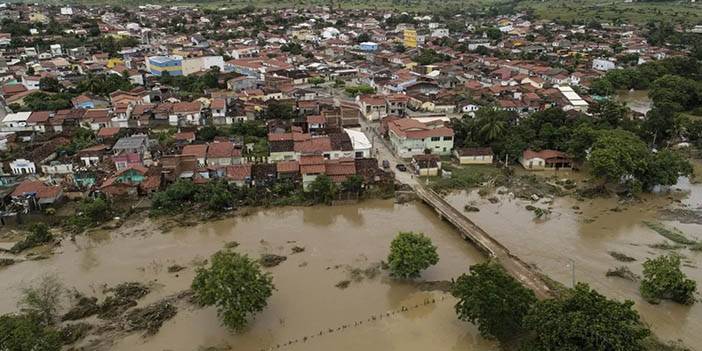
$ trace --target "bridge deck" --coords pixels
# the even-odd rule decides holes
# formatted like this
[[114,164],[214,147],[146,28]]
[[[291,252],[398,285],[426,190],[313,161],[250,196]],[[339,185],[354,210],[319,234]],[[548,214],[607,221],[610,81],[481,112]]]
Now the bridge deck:
[[541,299],[553,297],[554,293],[544,281],[542,277],[535,269],[524,262],[518,257],[510,253],[508,249],[465,216],[465,215],[443,199],[439,194],[421,185],[417,185],[415,190],[419,197],[426,203],[432,207],[446,220],[454,225],[459,231],[464,238],[469,240],[476,244],[478,248],[485,252],[488,256],[498,261],[510,275],[519,281],[525,286],[533,291],[537,297]]

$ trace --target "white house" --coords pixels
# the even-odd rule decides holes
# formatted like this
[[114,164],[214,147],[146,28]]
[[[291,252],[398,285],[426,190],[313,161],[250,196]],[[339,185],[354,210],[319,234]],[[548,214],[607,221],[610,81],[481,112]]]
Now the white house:
[[35,163],[25,159],[17,159],[9,163],[12,173],[16,175],[29,174],[36,174],[36,168]]
[[350,129],[343,129],[347,134],[351,140],[353,146],[355,158],[370,158],[371,156],[372,143],[368,140],[367,136],[363,132]]
[[453,142],[454,130],[445,126],[440,120],[436,123],[422,123],[409,117],[388,122],[388,136],[396,154],[403,158],[410,158],[415,155],[423,154],[427,150],[436,155],[450,155],[453,148]]
[[615,68],[616,66],[614,62],[608,59],[598,58],[597,59],[593,59],[592,66],[593,69],[601,71],[607,71]]
[[8,131],[6,132],[15,131],[30,131],[33,129],[31,125],[29,125],[27,121],[32,113],[33,112],[18,112],[16,113],[7,114],[2,121],[2,131]]

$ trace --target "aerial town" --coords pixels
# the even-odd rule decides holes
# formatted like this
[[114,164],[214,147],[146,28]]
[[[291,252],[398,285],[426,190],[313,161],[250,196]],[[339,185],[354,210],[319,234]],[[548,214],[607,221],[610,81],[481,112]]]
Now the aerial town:
[[537,350],[694,350],[702,347],[702,308],[697,304],[702,244],[702,188],[697,177],[702,167],[702,21],[551,20],[515,6],[477,14],[442,11],[398,11],[328,6],[276,7],[49,5],[38,3],[0,3],[0,296],[0,333],[14,337],[0,340],[0,350],[391,350],[523,350],[526,344]]

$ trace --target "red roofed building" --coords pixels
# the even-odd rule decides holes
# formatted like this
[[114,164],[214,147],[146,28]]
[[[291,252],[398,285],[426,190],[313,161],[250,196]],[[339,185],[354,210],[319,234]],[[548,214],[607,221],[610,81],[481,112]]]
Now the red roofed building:
[[565,153],[557,150],[543,150],[538,152],[527,149],[523,153],[519,160],[523,167],[528,170],[549,170],[568,169],[572,168],[572,158]]
[[442,124],[426,124],[410,118],[391,120],[387,122],[388,136],[396,154],[403,158],[410,158],[415,155],[423,154],[426,150],[430,150],[432,154],[441,155],[450,155],[453,148],[453,141],[454,131]]
[[186,156],[193,156],[197,159],[199,166],[204,166],[206,163],[207,152],[208,146],[205,144],[200,144],[196,145],[188,145],[184,146],[181,152],[181,155]]
[[30,180],[25,180],[17,186],[10,196],[17,201],[24,198],[34,198],[37,202],[38,205],[51,204],[59,202],[63,195],[63,189],[59,186],[49,186],[40,181]]
[[207,151],[207,158],[206,162],[208,166],[227,166],[242,163],[242,153],[241,149],[235,147],[234,143],[228,142],[217,142],[209,144]]
[[251,179],[251,170],[252,168],[250,164],[239,164],[235,165],[231,165],[226,167],[226,171],[225,176],[229,183],[237,184],[239,186],[243,186],[247,184]]

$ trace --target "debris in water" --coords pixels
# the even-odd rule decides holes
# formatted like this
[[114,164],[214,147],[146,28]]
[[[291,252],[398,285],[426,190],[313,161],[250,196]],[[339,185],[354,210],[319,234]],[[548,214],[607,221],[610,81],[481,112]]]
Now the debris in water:
[[17,262],[13,259],[5,258],[1,258],[0,261],[0,267],[4,267],[12,265],[16,263]]
[[235,241],[231,241],[226,243],[225,243],[224,247],[228,249],[233,249],[239,246],[240,245],[239,242]]
[[126,282],[120,284],[113,288],[108,291],[112,291],[117,298],[131,299],[136,300],[141,298],[148,294],[150,290],[147,286],[141,283],[137,282]]
[[186,267],[175,264],[176,265],[169,266],[167,269],[168,272],[171,273],[176,273],[181,271],[185,269],[186,269]]
[[628,280],[633,281],[638,281],[639,277],[631,271],[628,267],[624,266],[620,266],[613,269],[611,269],[606,272],[606,276],[609,277],[617,277]]
[[152,335],[156,334],[164,323],[174,317],[177,313],[177,308],[171,303],[162,301],[162,302],[155,303],[143,308],[138,308],[131,311],[126,315],[127,328],[131,331],[135,331],[146,330],[146,335]]
[[299,246],[293,246],[292,248],[292,252],[293,254],[298,253],[304,252],[305,251],[305,247]]
[[470,205],[465,205],[464,208],[465,211],[468,212],[478,212],[481,210],[478,207]]
[[626,262],[631,262],[636,261],[636,259],[625,254],[620,252],[614,251],[608,251],[609,255],[616,259],[617,261]]
[[278,265],[287,259],[287,258],[288,257],[279,255],[271,254],[262,254],[259,260],[259,263],[264,267],[273,267]]
[[499,203],[499,199],[496,197],[491,197],[487,199],[490,203],[494,204]]
[[349,280],[343,280],[339,282],[334,286],[340,289],[345,289],[350,285],[351,281]]
[[87,323],[73,323],[65,326],[59,331],[60,339],[64,345],[70,345],[86,337],[88,333],[92,330],[93,326]]
[[100,311],[100,307],[97,303],[97,298],[93,297],[88,297],[80,293],[77,293],[76,296],[77,301],[75,306],[70,309],[62,318],[63,321],[69,321],[82,319],[96,314]]

